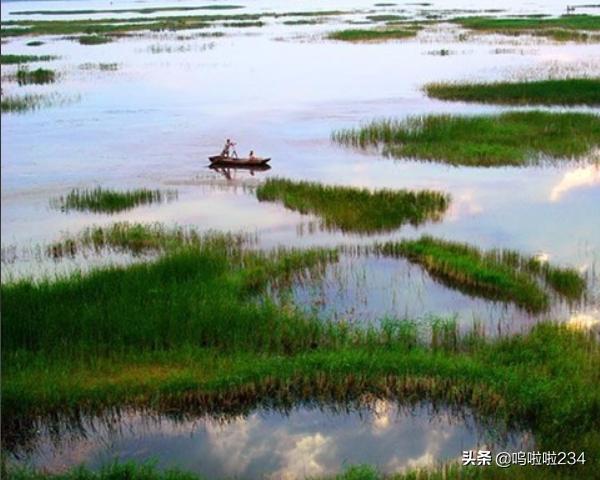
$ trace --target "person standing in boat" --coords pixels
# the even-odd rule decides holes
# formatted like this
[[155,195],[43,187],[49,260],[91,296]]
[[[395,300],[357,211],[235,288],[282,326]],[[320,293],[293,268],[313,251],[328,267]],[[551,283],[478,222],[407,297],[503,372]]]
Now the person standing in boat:
[[[226,158],[230,158],[230,149],[234,148],[236,144],[233,142],[228,138],[222,151],[221,155]],[[237,157],[237,153],[233,149],[234,156]]]
[[255,160],[256,158],[253,150],[251,150],[249,154],[249,160]]

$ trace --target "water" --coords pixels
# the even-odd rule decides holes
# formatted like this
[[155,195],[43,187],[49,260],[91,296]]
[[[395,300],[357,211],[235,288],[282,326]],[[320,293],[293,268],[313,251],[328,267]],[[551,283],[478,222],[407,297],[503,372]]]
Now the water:
[[93,469],[115,460],[156,461],[159,468],[175,467],[202,474],[209,478],[300,478],[335,474],[345,465],[370,464],[385,472],[396,472],[410,468],[431,466],[438,462],[460,459],[463,450],[476,449],[499,451],[514,451],[532,449],[534,445],[530,433],[516,430],[506,431],[480,421],[467,409],[451,409],[424,403],[411,407],[403,407],[392,401],[376,400],[355,408],[313,404],[295,406],[287,410],[258,408],[244,415],[215,417],[207,415],[155,416],[130,410],[121,412],[119,416],[87,417],[76,426],[63,424],[55,431],[45,424],[29,442],[13,448],[11,461],[43,468],[51,473],[84,463]]
[[[471,35],[465,41],[449,23],[427,28],[415,39],[382,43],[350,44],[322,39],[325,33],[346,27],[348,20],[359,21],[372,11],[422,16],[439,10],[496,8],[495,2],[436,2],[429,7],[403,5],[375,9],[370,2],[339,0],[328,2],[254,2],[236,2],[245,8],[231,11],[160,12],[147,17],[172,14],[251,13],[340,9],[354,14],[330,17],[322,25],[286,26],[281,23],[288,18],[266,18],[266,27],[241,29],[214,27],[227,35],[213,38],[195,38],[187,31],[146,34],[103,45],[87,46],[59,37],[42,37],[46,44],[35,48],[24,45],[30,38],[8,39],[2,53],[61,55],[52,65],[62,78],[54,85],[20,87],[3,82],[3,93],[54,92],[72,100],[64,105],[23,114],[4,114],[2,124],[2,248],[35,248],[92,224],[104,225],[117,221],[157,222],[255,234],[261,247],[366,244],[375,240],[417,237],[424,233],[489,248],[510,248],[528,255],[542,255],[553,263],[575,267],[588,275],[590,291],[587,304],[550,312],[563,321],[581,314],[598,319],[600,228],[596,213],[600,198],[600,166],[589,164],[519,168],[466,168],[383,158],[376,152],[361,152],[331,143],[331,131],[360,124],[375,118],[440,113],[468,114],[505,110],[500,107],[429,100],[420,89],[428,81],[541,78],[547,75],[598,74],[600,70],[599,44],[554,43],[545,39]],[[271,175],[372,188],[431,188],[451,193],[453,202],[443,221],[369,237],[311,228],[317,219],[292,212],[277,204],[259,203],[248,189]],[[424,289],[422,275],[411,274],[402,281],[405,291],[385,297],[375,289],[365,282],[359,293],[335,300],[336,310],[327,313],[339,317],[356,310],[361,297],[370,298],[361,315],[458,315],[466,321],[478,316],[491,324],[506,313],[505,306],[471,299],[428,280]],[[78,187],[98,186],[122,188],[177,188],[180,199],[175,203],[139,208],[115,215],[64,213],[51,209],[50,200]],[[237,140],[241,154],[251,149],[273,158],[271,171],[234,173],[231,179],[206,168],[206,157],[217,152],[226,136]],[[120,2],[118,6],[105,2],[3,1],[2,19],[73,19],[87,16],[25,16],[12,13],[30,9],[131,8],[172,5],[168,2]],[[54,266],[18,260],[2,268],[2,279],[52,273]],[[502,6],[509,13],[563,13],[563,2],[509,2]],[[389,278],[390,262],[365,264],[367,277]],[[89,68],[89,64],[117,63],[116,72]],[[95,18],[141,16],[135,13],[97,14]],[[440,48],[452,51],[448,57],[430,54]],[[17,68],[2,65],[3,74]],[[69,271],[69,265],[59,265],[57,271]],[[404,297],[392,305],[389,297]]]

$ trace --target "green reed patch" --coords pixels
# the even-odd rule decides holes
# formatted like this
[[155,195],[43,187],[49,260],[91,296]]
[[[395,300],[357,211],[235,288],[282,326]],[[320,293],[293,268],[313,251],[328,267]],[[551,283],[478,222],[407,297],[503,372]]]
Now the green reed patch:
[[479,166],[519,166],[578,159],[587,154],[600,144],[600,117],[594,114],[574,113],[554,113],[538,111],[524,112],[510,112],[494,115],[459,116],[453,115],[430,115],[422,117],[410,117],[402,121],[390,120],[378,120],[362,127],[334,132],[332,138],[340,143],[362,148],[383,145],[385,154],[397,158],[410,158],[447,163],[454,165]]
[[40,62],[51,61],[60,57],[49,55],[18,55],[8,54],[6,55],[0,55],[0,64],[18,64],[36,62]]
[[113,213],[129,209],[141,205],[171,200],[177,197],[176,192],[145,189],[141,189],[121,191],[98,187],[93,189],[74,189],[68,195],[51,200],[51,205],[64,211],[76,210],[81,211],[89,211],[97,213]]
[[440,220],[451,202],[449,196],[435,191],[381,190],[372,191],[359,188],[335,186],[328,186],[312,182],[298,182],[273,177],[257,188],[256,194],[259,201],[278,201],[288,208],[304,214],[314,214],[322,218],[326,228],[340,229],[345,232],[372,233],[394,230],[405,224],[417,225],[429,221]]
[[77,37],[78,42],[83,45],[96,45],[110,43],[114,40],[112,37],[105,35],[99,35],[95,34],[93,35],[86,35]]
[[576,15],[565,15],[554,18],[541,18],[537,17],[521,18],[475,17],[464,17],[453,19],[454,23],[459,23],[462,27],[477,31],[497,33],[512,35],[529,34],[549,37],[559,41],[565,41],[572,40],[577,41],[598,40],[598,35],[587,33],[600,31],[600,16],[583,14]]
[[65,357],[70,354],[92,355],[126,350],[149,351],[188,346],[203,347],[217,347],[232,351],[238,348],[260,351],[293,351],[306,348],[314,342],[320,343],[328,341],[326,323],[302,318],[293,313],[283,314],[267,300],[259,301],[257,296],[268,285],[287,282],[296,275],[306,275],[308,270],[336,258],[335,250],[277,251],[263,254],[244,250],[228,236],[211,235],[202,238],[194,244],[175,248],[154,262],[121,267],[108,267],[85,274],[77,273],[65,277],[34,282],[28,280],[2,285],[3,307],[3,352],[16,352],[22,349]]
[[353,42],[368,41],[378,41],[408,38],[416,36],[417,32],[416,30],[401,29],[347,29],[330,33],[326,38],[337,40]]
[[533,312],[542,312],[549,308],[549,296],[538,280],[544,280],[548,287],[564,298],[574,301],[581,299],[585,292],[586,286],[585,280],[575,269],[556,267],[532,257],[525,257],[514,251],[502,250],[483,251],[467,244],[446,241],[425,236],[417,240],[390,242],[380,245],[376,249],[381,255],[400,256],[420,265],[434,278],[446,285],[472,295],[513,303],[526,310]]
[[3,95],[1,101],[1,113],[23,113],[43,108],[62,105],[72,102],[73,99],[61,96],[57,94],[27,94],[23,95]]
[[244,21],[240,22],[226,22],[222,24],[223,27],[240,28],[257,27],[261,27],[265,25],[265,23],[261,21]]
[[571,78],[565,79],[513,82],[477,83],[433,83],[425,86],[426,93],[431,97],[447,100],[521,105],[525,104],[536,105],[581,105],[600,106],[600,78]]
[[31,46],[35,47],[36,46],[40,46],[45,44],[45,42],[37,40],[33,40],[26,43],[27,46]]
[[40,84],[46,84],[55,82],[56,77],[56,73],[52,70],[40,68],[33,70],[29,70],[24,68],[20,68],[16,74],[16,79],[19,85]]
[[393,14],[378,14],[376,15],[370,15],[366,16],[366,19],[371,21],[374,22],[381,22],[400,21],[407,20],[409,17]]

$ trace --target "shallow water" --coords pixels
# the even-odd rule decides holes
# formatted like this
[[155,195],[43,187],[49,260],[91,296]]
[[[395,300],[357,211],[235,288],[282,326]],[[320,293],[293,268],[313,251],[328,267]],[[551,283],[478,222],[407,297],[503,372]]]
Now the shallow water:
[[11,460],[56,472],[83,463],[93,468],[116,459],[142,461],[154,459],[161,468],[175,467],[202,474],[209,478],[297,478],[335,474],[345,465],[370,464],[385,472],[395,472],[409,468],[431,466],[438,462],[459,459],[463,450],[476,449],[499,451],[514,451],[532,449],[534,445],[530,434],[519,431],[502,431],[481,423],[467,410],[452,410],[425,403],[412,407],[401,407],[392,401],[378,400],[359,408],[343,408],[324,405],[298,405],[286,411],[260,408],[242,416],[222,417],[198,416],[162,417],[131,411],[122,412],[118,418],[109,416],[84,419],[78,426],[67,431],[64,424],[60,434],[44,425],[30,444],[14,449]]
[[[558,307],[551,313],[562,321],[583,314],[598,319],[600,226],[595,214],[600,200],[600,167],[585,161],[578,165],[491,169],[452,167],[438,164],[386,159],[376,152],[362,152],[334,145],[329,138],[333,130],[357,125],[378,117],[400,117],[436,112],[467,114],[503,110],[507,108],[427,100],[421,90],[423,83],[440,80],[529,78],[576,74],[600,74],[600,44],[559,44],[543,39],[472,35],[463,40],[451,25],[428,27],[414,39],[382,43],[350,44],[322,39],[324,34],[361,19],[371,10],[388,13],[407,8],[407,15],[421,15],[422,10],[497,8],[497,1],[434,2],[430,7],[406,6],[375,8],[370,1],[340,0],[329,2],[233,2],[245,8],[228,11],[171,12],[175,14],[227,14],[340,9],[357,13],[332,17],[321,25],[283,26],[284,18],[266,18],[266,27],[241,29],[214,27],[227,35],[214,38],[194,38],[191,31],[156,33],[122,39],[108,45],[86,46],[59,37],[42,37],[48,43],[36,48],[24,45],[31,38],[13,38],[3,45],[3,53],[52,54],[62,58],[47,65],[60,71],[61,79],[53,85],[20,87],[3,81],[3,93],[55,92],[72,101],[63,105],[27,113],[2,115],[2,246],[19,250],[56,240],[66,232],[75,234],[86,226],[123,220],[188,225],[204,230],[214,229],[251,232],[263,247],[369,243],[376,239],[417,237],[424,233],[481,246],[515,249],[527,255],[541,255],[555,263],[578,268],[589,277],[588,303],[571,308]],[[374,188],[431,188],[451,193],[453,201],[443,221],[415,227],[405,226],[389,234],[368,237],[315,229],[318,219],[289,211],[279,204],[257,202],[248,187],[271,175]],[[329,314],[339,317],[356,310],[369,320],[376,315],[459,315],[463,318],[479,317],[491,322],[517,313],[503,306],[470,298],[434,283],[397,262],[358,264],[369,278],[389,278],[397,290],[386,297],[384,279],[350,288],[332,304],[337,308]],[[139,208],[115,215],[64,213],[51,209],[50,200],[75,188],[96,186],[124,188],[177,188],[178,202]],[[238,141],[240,153],[251,149],[274,158],[268,172],[234,172],[231,179],[206,168],[206,157],[218,150],[227,135]],[[104,2],[2,1],[2,19],[32,18],[57,19],[61,16],[18,16],[11,12],[33,9],[136,8],[173,5],[168,2],[119,2],[118,7]],[[506,2],[501,7],[512,13],[562,13],[564,2]],[[37,268],[36,263],[18,260],[2,268],[2,279],[52,273],[52,263]],[[118,63],[117,71],[99,71],[88,64]],[[451,50],[449,57],[430,54],[441,48]],[[369,300],[362,310],[356,306],[364,296]],[[69,271],[70,266],[59,265],[58,271]],[[400,283],[388,275],[403,275]],[[2,66],[3,74],[17,67]]]

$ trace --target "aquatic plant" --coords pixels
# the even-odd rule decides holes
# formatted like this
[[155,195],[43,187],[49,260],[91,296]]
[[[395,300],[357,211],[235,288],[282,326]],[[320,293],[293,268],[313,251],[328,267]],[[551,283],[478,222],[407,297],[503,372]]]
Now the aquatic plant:
[[245,8],[241,5],[219,4],[211,4],[213,5],[191,6],[177,6],[155,7],[136,9],[90,9],[68,10],[37,10],[19,11],[9,12],[13,15],[25,16],[26,15],[58,15],[62,16],[71,15],[82,15],[112,13],[137,13],[146,14],[169,11],[184,11],[207,10],[228,10]]
[[97,187],[93,189],[73,189],[68,195],[60,197],[51,201],[51,205],[64,211],[75,210],[84,211],[112,213],[130,209],[136,206],[169,200],[176,198],[176,192],[169,191],[163,192],[159,190],[140,189],[121,191]]
[[339,143],[361,147],[384,145],[384,154],[399,158],[413,158],[457,165],[476,166],[518,166],[571,160],[584,156],[600,144],[600,119],[597,115],[580,113],[556,113],[537,111],[511,112],[494,115],[460,116],[456,115],[431,115],[420,117],[410,117],[404,120],[377,120],[360,128],[341,130],[333,133],[332,138]]
[[414,225],[441,219],[450,202],[449,196],[442,193],[427,190],[416,192],[404,190],[379,190],[371,191],[366,189],[336,186],[328,186],[312,182],[299,182],[277,178],[270,178],[255,191],[259,201],[281,201],[285,207],[305,214],[312,213],[322,218],[327,228],[336,228],[346,232],[372,233],[392,230],[408,223]]
[[47,55],[16,55],[10,54],[4,55],[0,55],[0,64],[17,64],[35,62],[50,61],[58,58],[57,56]]
[[590,33],[600,31],[600,16],[583,14],[577,15],[564,15],[554,18],[542,18],[538,17],[518,18],[480,17],[475,16],[455,18],[452,21],[461,25],[462,27],[477,31],[512,35],[531,34],[541,36],[546,36],[558,41],[567,41],[572,40],[576,41],[599,40],[600,36]]
[[31,71],[25,68],[19,68],[16,74],[16,79],[19,85],[40,84],[44,84],[53,83],[56,78],[56,73],[52,70],[40,68]]
[[26,43],[27,46],[40,46],[45,44],[45,42],[37,40],[33,40]]
[[537,280],[544,279],[548,286],[563,297],[575,301],[581,299],[586,289],[585,279],[573,268],[562,268],[543,263],[532,257],[525,257],[516,252],[508,250],[493,250],[486,252],[467,244],[446,241],[425,236],[419,239],[385,243],[377,246],[374,250],[384,255],[405,257],[410,261],[421,265],[432,277],[446,285],[472,295],[508,302],[513,302],[520,307],[531,312],[540,312],[549,308],[549,296]]
[[36,110],[40,108],[48,107],[56,105],[62,105],[71,102],[72,99],[55,94],[27,94],[23,95],[3,95],[1,101],[1,113],[21,113]]
[[348,29],[329,33],[327,38],[335,40],[348,41],[353,42],[358,41],[381,40],[398,39],[414,37],[417,33],[417,30],[401,29]]
[[600,78],[570,78],[568,79],[559,79],[519,82],[469,83],[431,83],[424,87],[427,94],[431,97],[447,100],[504,104],[557,105],[587,105],[596,106],[600,105]]
[[242,28],[249,27],[261,27],[265,25],[265,23],[261,21],[244,21],[240,22],[226,22],[221,25],[224,27]]
[[96,45],[109,43],[113,41],[112,37],[104,35],[100,35],[94,34],[96,35],[86,35],[77,37],[78,42],[83,45]]
[[371,21],[374,22],[381,22],[400,21],[407,20],[409,17],[404,16],[395,14],[377,14],[375,15],[368,15],[367,14],[366,19]]

